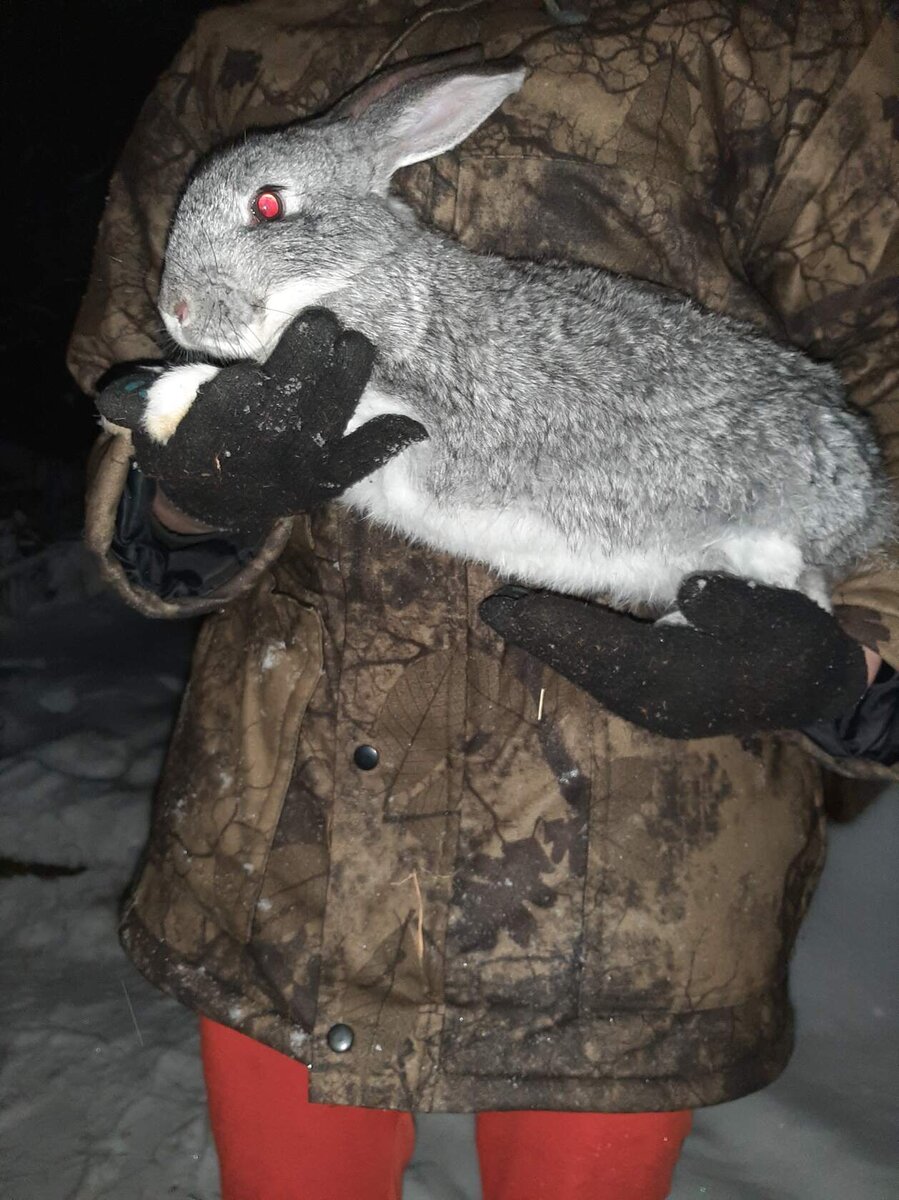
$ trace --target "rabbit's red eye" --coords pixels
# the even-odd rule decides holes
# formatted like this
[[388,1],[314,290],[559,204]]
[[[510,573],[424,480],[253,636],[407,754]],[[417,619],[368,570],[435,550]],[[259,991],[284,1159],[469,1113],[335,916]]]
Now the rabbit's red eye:
[[258,221],[275,221],[283,215],[283,203],[281,197],[275,190],[263,190],[256,195],[252,205],[252,212]]

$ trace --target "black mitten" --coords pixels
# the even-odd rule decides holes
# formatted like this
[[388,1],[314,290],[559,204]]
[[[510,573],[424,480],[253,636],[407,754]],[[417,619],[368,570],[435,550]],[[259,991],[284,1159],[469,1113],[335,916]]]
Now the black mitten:
[[723,574],[690,575],[679,588],[678,607],[689,625],[659,624],[638,620],[591,603],[545,593],[528,593],[516,588],[505,589],[481,602],[480,616],[504,638],[521,647],[593,695],[600,703],[632,723],[671,738],[693,738],[801,727],[817,719],[836,717],[856,703],[865,690],[867,678],[864,652],[821,607],[796,591],[768,587]]
[[182,512],[215,528],[254,533],[267,529],[276,519],[303,511],[336,497],[428,433],[419,423],[400,415],[377,416],[345,437],[343,432],[368,381],[376,350],[359,332],[344,332],[334,316],[325,310],[308,310],[287,329],[266,364],[240,363],[227,367],[199,389],[195,400],[166,445],[151,440],[140,426],[148,389],[159,376],[151,371],[121,377],[102,390],[96,405],[109,422],[132,430],[136,461],[142,472],[158,481],[166,494]]

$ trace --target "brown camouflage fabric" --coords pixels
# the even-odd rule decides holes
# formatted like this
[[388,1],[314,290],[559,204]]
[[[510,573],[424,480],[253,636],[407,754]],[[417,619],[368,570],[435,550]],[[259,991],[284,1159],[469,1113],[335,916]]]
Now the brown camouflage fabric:
[[[821,767],[797,735],[674,743],[629,726],[477,621],[477,602],[498,585],[484,570],[411,546],[335,507],[281,525],[258,560],[214,598],[168,605],[128,585],[109,551],[111,524],[128,461],[127,443],[109,438],[98,446],[86,536],[129,602],[158,616],[209,610],[162,783],[151,843],[122,925],[125,946],[143,972],[188,1005],[311,1065],[311,1099],[320,1102],[430,1110],[504,1109],[655,1110],[712,1104],[761,1088],[784,1068],[794,1036],[786,988],[788,958],[824,858]],[[230,134],[322,109],[382,64],[480,42],[489,58],[516,52],[532,69],[523,91],[458,150],[404,172],[399,187],[423,217],[475,249],[593,263],[676,287],[838,363],[857,401],[872,413],[891,464],[899,455],[899,96],[899,31],[896,19],[865,0],[821,3],[582,3],[585,23],[561,26],[540,3],[263,2],[210,12],[149,100],[116,174],[70,358],[87,388],[111,362],[156,354],[154,298],[167,221],[183,177],[200,152]],[[837,595],[847,624],[899,668],[899,573],[881,567],[849,580]],[[337,1022],[353,1027],[352,1050],[331,1051],[327,1034]],[[362,743],[379,748],[379,766],[363,772],[352,757]],[[847,772],[890,775],[872,764],[851,763]]]

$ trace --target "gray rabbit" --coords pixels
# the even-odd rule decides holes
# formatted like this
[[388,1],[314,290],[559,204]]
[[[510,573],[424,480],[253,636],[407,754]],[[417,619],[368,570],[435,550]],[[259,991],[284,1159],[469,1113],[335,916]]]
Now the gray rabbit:
[[[524,68],[499,65],[444,71],[410,81],[400,75],[321,118],[251,135],[205,159],[185,189],[170,232],[159,302],[166,327],[182,347],[221,359],[266,358],[289,322],[307,306],[324,306],[377,345],[377,365],[348,430],[381,413],[398,412],[420,420],[430,435],[346,492],[341,501],[434,548],[486,563],[502,576],[557,591],[670,610],[684,575],[712,568],[803,592],[827,608],[832,583],[886,542],[893,513],[875,441],[863,417],[848,410],[837,371],[768,339],[746,324],[708,312],[681,295],[591,267],[515,261],[474,253],[420,224],[388,190],[394,171],[457,146],[525,82]],[[170,370],[152,387],[144,421],[149,435],[165,442],[216,366],[198,363]]]

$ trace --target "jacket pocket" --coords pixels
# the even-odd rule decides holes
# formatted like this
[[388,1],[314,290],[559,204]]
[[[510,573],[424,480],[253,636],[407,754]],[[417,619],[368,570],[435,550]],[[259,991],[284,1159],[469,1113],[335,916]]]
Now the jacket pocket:
[[322,671],[322,634],[319,614],[289,595],[276,590],[269,574],[249,595],[207,620],[198,641],[191,680],[169,753],[159,801],[167,812],[158,824],[170,841],[166,855],[195,902],[221,930],[243,943],[248,940],[255,907],[294,764],[299,728]]
[[796,748],[771,737],[751,739],[745,746],[733,737],[681,744],[654,738],[620,722],[612,721],[607,795],[594,807],[585,913],[585,959],[579,1007],[584,1014],[633,1011],[694,1012],[742,1004],[784,986],[788,956],[823,863],[824,842],[818,769]]

